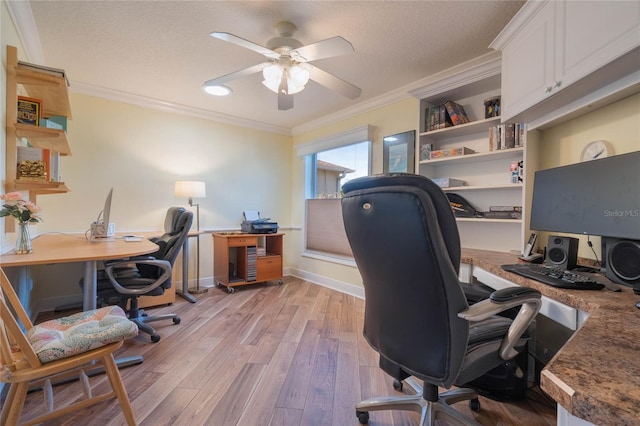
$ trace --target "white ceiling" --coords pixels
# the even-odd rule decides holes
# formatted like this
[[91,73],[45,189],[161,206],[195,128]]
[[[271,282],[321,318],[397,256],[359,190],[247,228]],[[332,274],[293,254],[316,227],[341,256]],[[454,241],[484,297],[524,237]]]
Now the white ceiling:
[[[27,52],[38,52],[44,64],[65,69],[71,82],[71,89],[81,92],[172,104],[205,115],[233,120],[245,119],[290,132],[294,128],[345,109],[357,107],[394,92],[406,93],[406,86],[444,69],[489,52],[488,45],[525,2],[518,1],[195,1],[29,1],[39,40],[28,42]],[[352,54],[316,61],[312,64],[361,88],[363,93],[358,99],[350,100],[314,82],[308,83],[304,91],[294,96],[294,108],[285,112],[277,110],[277,96],[262,85],[260,73],[228,83],[235,93],[228,97],[214,97],[203,92],[201,86],[204,81],[265,61],[262,55],[236,45],[209,37],[212,31],[229,32],[261,45],[276,35],[273,25],[282,20],[289,20],[299,28],[293,36],[305,45],[339,35],[351,42],[356,52]]]

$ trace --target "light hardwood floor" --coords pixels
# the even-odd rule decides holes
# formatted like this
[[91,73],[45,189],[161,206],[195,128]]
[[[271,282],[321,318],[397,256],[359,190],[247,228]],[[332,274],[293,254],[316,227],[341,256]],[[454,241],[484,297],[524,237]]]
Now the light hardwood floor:
[[[270,283],[244,287],[232,294],[217,288],[199,296],[195,305],[178,297],[174,305],[147,310],[151,313],[178,312],[182,320],[179,326],[167,321],[153,323],[163,338],[159,343],[151,343],[145,333],[127,341],[118,356],[143,354],[144,363],[121,370],[139,425],[234,425],[247,426],[270,425],[359,425],[353,405],[363,398],[395,394],[391,378],[380,371],[376,354],[362,338],[363,300],[291,277],[285,277],[283,285]],[[473,414],[465,401],[454,406],[483,425],[555,425],[555,406],[537,389],[531,389],[526,401],[499,403],[481,397],[482,412]],[[121,425],[125,422],[114,402],[98,405],[46,425]],[[371,412],[370,425],[415,425],[419,419],[416,413],[393,411]],[[56,401],[67,401],[74,396],[77,383],[56,386]],[[23,419],[36,407],[42,407],[42,393],[33,391],[28,397]],[[106,378],[102,375],[91,378],[93,385],[104,389]]]

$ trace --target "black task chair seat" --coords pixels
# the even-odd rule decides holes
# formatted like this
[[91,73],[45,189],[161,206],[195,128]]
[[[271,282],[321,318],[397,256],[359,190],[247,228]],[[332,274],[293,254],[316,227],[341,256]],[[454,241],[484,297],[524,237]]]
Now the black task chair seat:
[[[508,288],[491,293],[489,298],[469,306],[465,292],[458,280],[460,261],[460,241],[455,218],[448,200],[442,189],[428,179],[419,175],[395,174],[354,179],[343,186],[342,210],[345,228],[365,289],[364,337],[380,356],[380,367],[398,383],[408,383],[417,394],[372,398],[356,404],[356,414],[361,423],[368,423],[369,411],[395,409],[415,410],[421,413],[421,424],[433,424],[441,414],[462,424],[477,424],[453,409],[450,404],[471,399],[473,409],[479,410],[477,393],[466,386],[524,351],[529,338],[528,329],[540,307],[541,295],[537,290],[520,287]],[[499,314],[518,309],[514,319]],[[439,387],[451,390],[439,393]],[[461,389],[450,389],[454,385]]]
[[97,292],[98,300],[104,303],[111,303],[115,300],[117,304],[127,311],[129,319],[137,324],[139,329],[149,334],[152,342],[160,341],[160,336],[148,323],[156,321],[171,319],[175,324],[180,324],[180,317],[175,314],[168,314],[149,316],[139,306],[138,300],[140,296],[162,296],[172,285],[172,267],[183,245],[186,240],[193,221],[193,213],[181,207],[170,207],[167,212],[164,225],[164,235],[149,239],[158,245],[159,249],[154,253],[150,255],[110,261],[105,262],[105,268],[98,271]]

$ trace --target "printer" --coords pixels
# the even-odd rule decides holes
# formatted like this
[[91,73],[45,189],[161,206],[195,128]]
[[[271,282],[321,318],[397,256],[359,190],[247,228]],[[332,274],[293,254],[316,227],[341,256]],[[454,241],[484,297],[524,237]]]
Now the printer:
[[278,230],[278,226],[277,222],[270,221],[270,218],[260,218],[260,213],[257,211],[244,211],[244,219],[241,225],[241,231],[247,233],[265,234],[276,233]]

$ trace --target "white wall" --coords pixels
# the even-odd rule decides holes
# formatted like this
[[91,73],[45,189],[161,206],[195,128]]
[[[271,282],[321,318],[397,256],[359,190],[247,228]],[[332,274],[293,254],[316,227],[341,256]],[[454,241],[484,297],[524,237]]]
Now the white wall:
[[[544,169],[576,163],[580,160],[580,155],[584,146],[591,141],[604,139],[611,142],[617,155],[640,150],[640,94],[636,94],[567,122],[542,131],[540,137],[540,169]],[[586,236],[571,234],[565,234],[580,240],[578,256],[589,259],[594,259],[595,255],[588,246]],[[600,237],[589,237],[597,254],[598,259],[601,259]],[[549,233],[540,233],[538,243],[541,247],[546,245]]]

